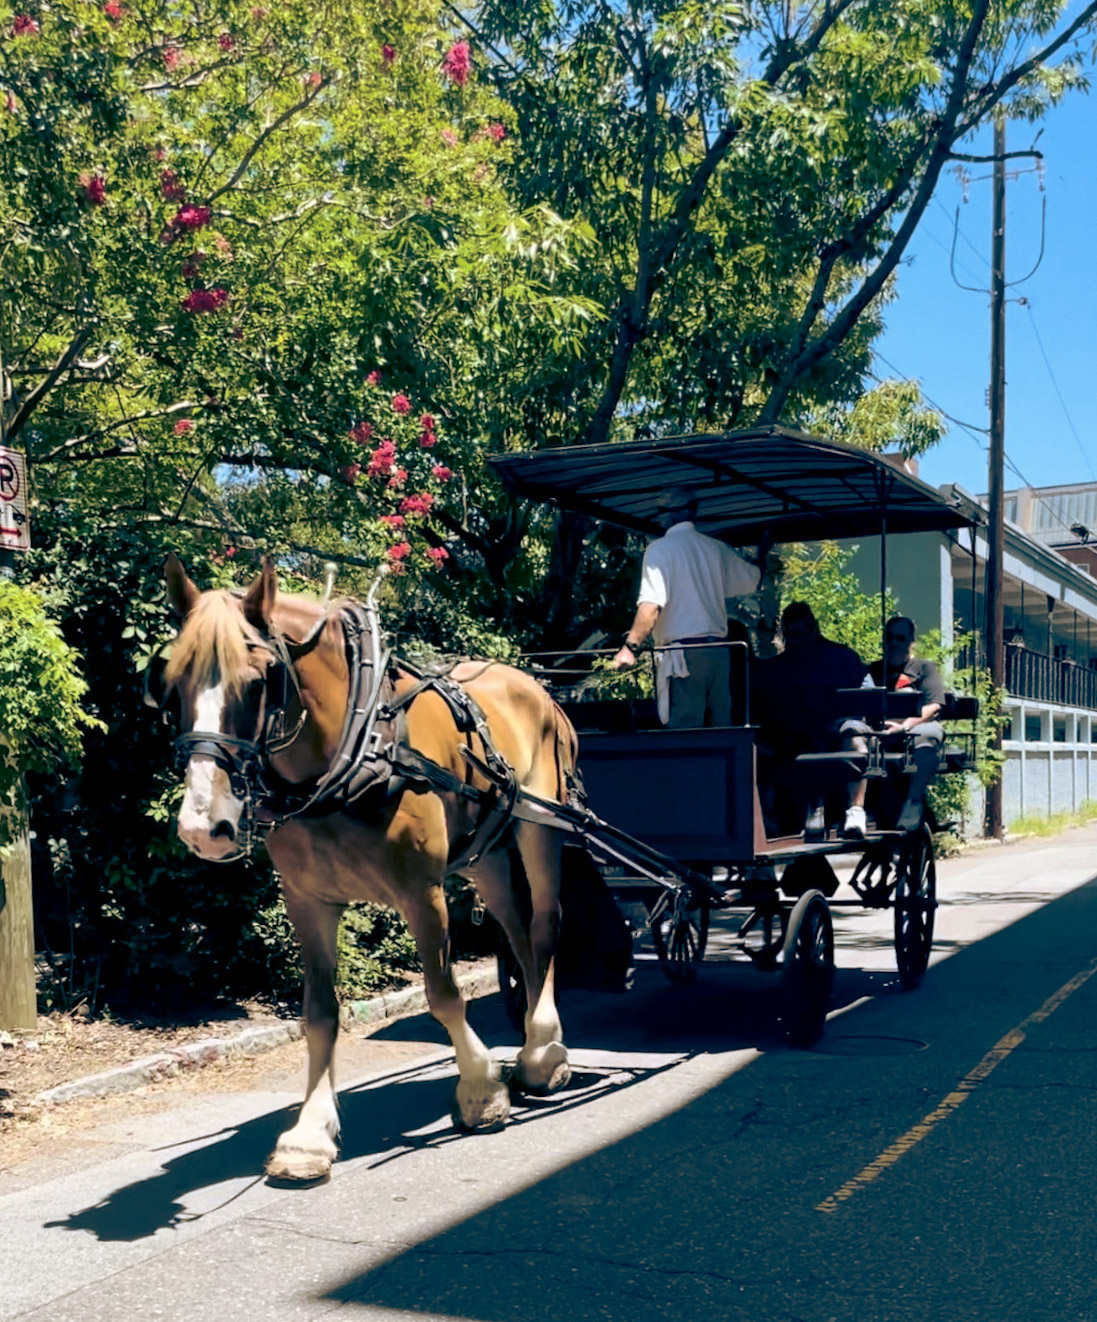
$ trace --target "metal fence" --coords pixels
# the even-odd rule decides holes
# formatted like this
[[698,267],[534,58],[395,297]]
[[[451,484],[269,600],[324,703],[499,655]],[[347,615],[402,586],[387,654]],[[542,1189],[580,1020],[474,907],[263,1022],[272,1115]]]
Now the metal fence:
[[1005,675],[1006,689],[1011,696],[1093,710],[1097,710],[1097,672],[1071,661],[1048,656],[1017,645],[1008,645],[1005,650]]

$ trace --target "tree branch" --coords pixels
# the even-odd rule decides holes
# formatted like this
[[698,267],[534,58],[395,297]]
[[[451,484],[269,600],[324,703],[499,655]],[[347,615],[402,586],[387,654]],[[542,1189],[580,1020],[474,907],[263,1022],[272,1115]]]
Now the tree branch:
[[27,396],[14,415],[6,430],[7,437],[13,437],[18,434],[37,406],[78,359],[80,353],[96,329],[93,323],[78,329],[68,346],[43,379]]
[[824,332],[787,359],[759,416],[759,423],[772,423],[778,420],[797,381],[841,344],[869,304],[880,294],[906,248],[932,196],[942,168],[949,158],[951,145],[957,138],[957,125],[964,103],[968,77],[979,39],[986,24],[990,0],[977,0],[958,52],[949,94],[932,149],[910,205],[886,252]]

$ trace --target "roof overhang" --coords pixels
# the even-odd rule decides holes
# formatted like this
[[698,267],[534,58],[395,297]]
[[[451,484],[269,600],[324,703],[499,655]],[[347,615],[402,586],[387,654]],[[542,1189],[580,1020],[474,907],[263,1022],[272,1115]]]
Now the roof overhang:
[[777,543],[954,529],[980,521],[967,508],[877,454],[781,427],[772,426],[714,434],[674,436],[622,443],[558,448],[496,456],[488,459],[510,491],[643,534],[660,533],[658,495],[669,486],[694,487],[698,498],[697,528],[734,545],[755,544],[765,536]]

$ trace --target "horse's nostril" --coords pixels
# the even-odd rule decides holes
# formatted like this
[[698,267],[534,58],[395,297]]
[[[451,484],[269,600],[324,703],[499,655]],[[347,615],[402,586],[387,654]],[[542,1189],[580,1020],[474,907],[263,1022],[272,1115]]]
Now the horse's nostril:
[[222,819],[215,824],[210,832],[211,837],[216,839],[221,838],[226,838],[230,841],[235,840],[235,830],[233,826],[229,821]]

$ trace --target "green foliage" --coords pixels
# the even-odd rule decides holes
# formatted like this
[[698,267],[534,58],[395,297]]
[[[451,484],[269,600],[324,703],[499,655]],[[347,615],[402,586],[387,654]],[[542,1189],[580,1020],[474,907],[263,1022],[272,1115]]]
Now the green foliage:
[[975,639],[970,635],[958,635],[950,646],[945,645],[938,630],[929,630],[916,641],[915,651],[936,663],[944,676],[946,689],[955,693],[978,697],[980,713],[975,721],[951,721],[946,729],[946,740],[968,737],[973,745],[975,764],[973,771],[939,776],[932,782],[926,797],[939,822],[966,822],[970,809],[970,796],[973,782],[985,787],[995,784],[1001,776],[1005,758],[1000,748],[999,735],[1009,720],[1004,710],[1005,690],[994,687],[988,668],[956,667],[957,658],[964,652],[969,652]]
[[[49,777],[64,766],[75,766],[79,762],[84,731],[104,728],[82,705],[88,687],[79,672],[77,653],[66,643],[42,596],[0,575],[0,803],[10,803],[25,776]],[[11,820],[6,814],[0,814],[0,847],[7,842],[3,834]]]
[[833,542],[816,544],[790,544],[782,548],[783,573],[780,580],[782,609],[794,600],[806,601],[811,607],[824,636],[853,648],[867,664],[879,658],[881,650],[882,619],[896,611],[896,603],[891,594],[887,594],[883,617],[879,595],[864,594],[855,575],[845,568],[855,552],[854,548],[844,548]]
[[345,913],[339,932],[338,949],[337,986],[346,1000],[364,998],[402,981],[399,973],[421,967],[414,941],[402,920],[391,910],[372,904],[352,905]]

